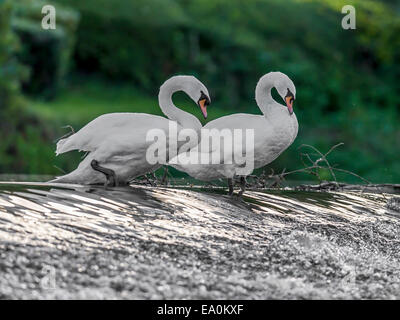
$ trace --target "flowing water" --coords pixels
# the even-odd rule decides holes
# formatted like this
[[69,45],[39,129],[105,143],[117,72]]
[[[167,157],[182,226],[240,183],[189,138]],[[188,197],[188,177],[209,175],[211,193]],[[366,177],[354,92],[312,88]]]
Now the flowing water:
[[0,186],[0,298],[130,298],[171,298],[175,299],[198,298],[222,299],[237,298],[400,298],[400,211],[387,202],[397,203],[398,195],[351,192],[303,192],[287,190],[247,191],[243,201],[228,197],[223,189],[149,187],[138,185],[108,189],[101,187],[37,183],[22,183],[2,182]]

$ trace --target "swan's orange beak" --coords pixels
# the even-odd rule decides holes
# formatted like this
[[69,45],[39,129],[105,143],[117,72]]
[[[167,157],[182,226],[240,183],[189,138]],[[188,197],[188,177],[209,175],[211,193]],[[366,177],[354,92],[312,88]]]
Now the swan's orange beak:
[[209,104],[209,100],[206,98],[202,98],[204,99],[200,99],[198,102],[199,105],[205,119],[207,118],[207,105]]
[[293,100],[294,102],[293,96],[286,96],[285,99],[285,101],[289,111],[289,114],[292,115],[293,113]]

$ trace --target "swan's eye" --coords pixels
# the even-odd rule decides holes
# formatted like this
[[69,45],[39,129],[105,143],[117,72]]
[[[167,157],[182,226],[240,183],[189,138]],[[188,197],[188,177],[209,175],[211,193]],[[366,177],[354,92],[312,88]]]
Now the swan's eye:
[[210,103],[210,100],[207,95],[205,95],[203,91],[201,91],[201,95],[198,101],[198,105],[199,105],[205,119],[206,117],[207,119],[207,107]]
[[203,91],[201,91],[201,95],[198,101],[199,106],[200,105],[200,101],[202,105],[206,106],[210,105],[210,100],[206,94],[205,95]]
[[294,95],[290,92],[289,88],[288,91],[285,97],[285,101],[289,111],[289,114],[292,115],[293,113],[293,107]]
[[294,101],[294,96],[292,92],[291,93],[290,89],[286,89],[288,90],[286,95],[285,98],[286,103],[287,101],[292,102]]

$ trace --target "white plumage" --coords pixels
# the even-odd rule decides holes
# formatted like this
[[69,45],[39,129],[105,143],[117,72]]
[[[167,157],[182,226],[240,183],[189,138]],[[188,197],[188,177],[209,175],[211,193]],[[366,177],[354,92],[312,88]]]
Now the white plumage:
[[[230,130],[239,129],[245,130],[250,129],[254,129],[254,150],[248,150],[254,152],[254,169],[262,167],[270,163],[274,160],[286,149],[290,146],[296,137],[298,132],[298,124],[296,116],[293,112],[292,105],[296,92],[294,84],[285,74],[278,72],[271,72],[261,77],[257,84],[255,92],[256,96],[256,103],[264,115],[243,114],[245,113],[231,115],[222,117],[208,123],[203,129],[217,129],[221,130],[226,129]],[[207,181],[222,178],[226,178],[230,179],[242,172],[243,165],[236,164],[233,160],[231,164],[225,163],[225,159],[232,159],[232,154],[227,154],[225,150],[216,150],[211,147],[207,150],[201,150],[200,143],[197,147],[193,148],[191,152],[204,153],[210,153],[221,152],[220,156],[222,160],[219,164],[182,164],[182,158],[186,155],[180,154],[175,158],[170,161],[170,164],[177,169],[185,172],[197,179]],[[276,102],[272,97],[271,90],[274,86],[282,98],[286,102],[286,106]],[[242,143],[244,151],[244,139],[235,143]],[[248,172],[245,174],[239,174],[245,176],[252,172]],[[195,157],[201,159],[200,155]],[[233,146],[232,150],[236,150]]]
[[[183,91],[189,95],[201,108],[206,118],[206,106],[209,102],[209,95],[205,86],[193,76],[175,76],[166,81],[160,88],[159,97],[159,105],[163,112],[169,119],[159,116],[142,113],[114,113],[102,115],[90,122],[76,133],[67,138],[60,140],[57,144],[56,155],[73,150],[86,151],[90,152],[74,171],[66,175],[57,178],[51,182],[91,184],[107,182],[104,174],[95,170],[91,166],[92,160],[96,160],[100,166],[113,170],[119,182],[127,182],[136,177],[155,170],[162,164],[149,164],[146,158],[146,150],[152,142],[146,142],[146,135],[150,129],[160,129],[165,132],[168,141],[170,121],[176,122],[178,131],[188,127],[200,132],[201,124],[197,118],[189,113],[177,108],[172,101],[173,92]],[[200,102],[205,95],[208,100],[206,104]]]

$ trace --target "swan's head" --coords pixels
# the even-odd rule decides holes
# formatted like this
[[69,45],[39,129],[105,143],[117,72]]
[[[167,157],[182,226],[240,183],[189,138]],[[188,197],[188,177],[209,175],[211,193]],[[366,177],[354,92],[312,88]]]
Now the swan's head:
[[[203,90],[201,90],[201,94],[199,100],[198,98],[197,103],[199,106],[205,119],[207,118],[207,107],[211,102],[208,92],[206,90],[206,94]],[[196,100],[194,99],[193,99],[194,101]]]
[[273,80],[274,85],[277,90],[277,91],[284,101],[288,109],[290,115],[294,114],[293,113],[293,103],[295,99],[296,95],[296,89],[293,82],[292,81],[288,76],[283,73],[279,72],[270,72],[271,76]]
[[200,108],[203,115],[206,120],[207,116],[207,107],[211,102],[207,88],[196,78],[193,76],[185,76],[187,77],[185,83],[186,90],[184,90],[189,96]]
[[211,102],[211,100],[207,89],[196,77],[192,76],[183,75],[179,75],[170,78],[161,86],[160,91],[165,89],[170,92],[183,91],[199,106],[205,119],[207,117],[207,107]]

